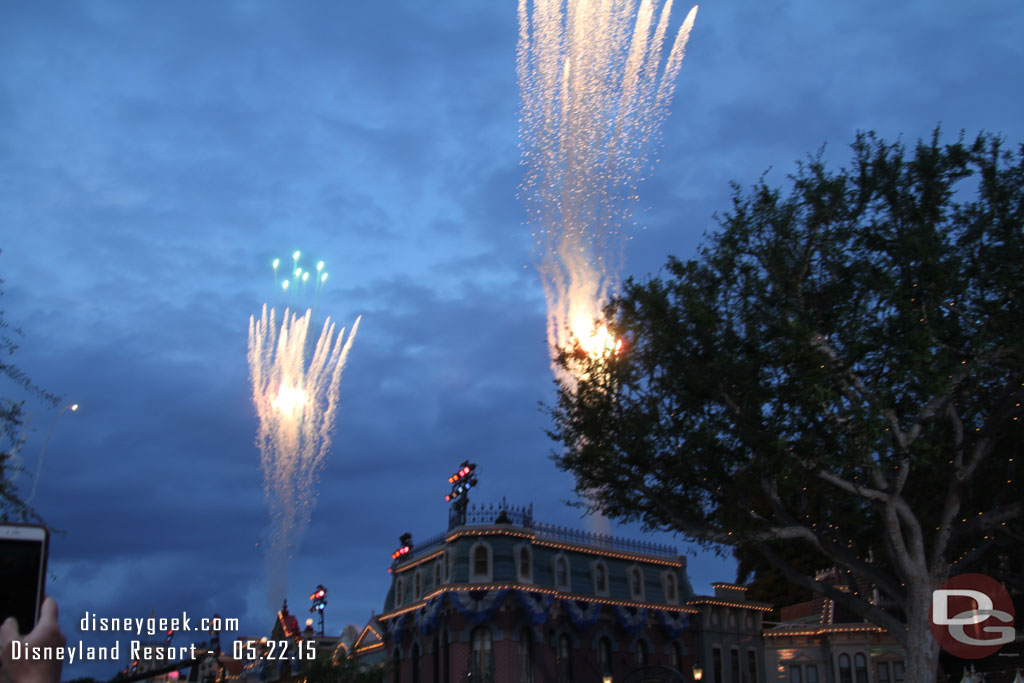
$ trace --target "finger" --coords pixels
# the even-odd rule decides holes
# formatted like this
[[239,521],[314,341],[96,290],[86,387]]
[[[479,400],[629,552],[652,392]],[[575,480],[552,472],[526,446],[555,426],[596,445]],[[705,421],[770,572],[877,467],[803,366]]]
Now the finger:
[[0,627],[0,642],[5,644],[19,638],[19,631],[17,622],[15,618],[9,616]]
[[57,623],[58,619],[58,610],[57,603],[50,597],[46,597],[42,605],[40,613],[40,622],[45,621]]

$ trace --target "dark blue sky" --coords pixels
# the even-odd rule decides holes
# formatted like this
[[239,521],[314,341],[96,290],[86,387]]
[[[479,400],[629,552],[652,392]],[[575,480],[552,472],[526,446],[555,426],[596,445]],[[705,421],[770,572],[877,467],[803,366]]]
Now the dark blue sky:
[[[519,199],[515,2],[488,0],[374,3],[237,1],[215,3],[7,3],[0,12],[0,273],[5,280],[4,315],[27,334],[14,359],[37,383],[83,406],[61,416],[47,451],[35,504],[49,523],[64,532],[52,540],[50,592],[60,601],[69,638],[81,613],[133,616],[213,613],[242,618],[245,633],[263,633],[270,624],[259,543],[267,525],[245,355],[248,316],[276,297],[269,263],[296,250],[326,262],[331,275],[319,308],[343,324],[364,316],[342,383],[342,404],[310,531],[292,564],[288,599],[304,611],[316,583],[329,587],[328,629],[335,632],[382,609],[391,553],[405,530],[422,539],[444,529],[446,476],[466,457],[479,463],[481,484],[473,500],[533,502],[537,519],[586,528],[587,522],[561,501],[572,498],[570,477],[554,469],[541,403],[554,398],[545,345],[544,304]],[[669,253],[687,258],[728,202],[730,179],[748,186],[770,167],[769,180],[781,185],[795,162],[826,144],[826,157],[843,164],[857,129],[912,141],[941,124],[948,137],[987,129],[1024,142],[1024,8],[1018,0],[859,2],[712,0],[702,5],[684,62],[656,171],[644,185],[627,252],[627,275],[656,273]],[[697,591],[734,577],[732,563],[698,552],[689,570]],[[29,440],[21,454],[31,470],[56,411],[32,404]],[[114,673],[108,665],[68,669],[69,675]],[[674,11],[677,26],[689,5]]]

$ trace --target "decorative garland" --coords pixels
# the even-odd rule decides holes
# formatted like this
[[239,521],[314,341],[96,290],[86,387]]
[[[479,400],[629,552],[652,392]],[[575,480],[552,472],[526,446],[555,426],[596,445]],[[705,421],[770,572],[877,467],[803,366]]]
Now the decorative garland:
[[499,590],[485,590],[453,591],[449,593],[457,609],[473,624],[480,624],[491,618],[497,611],[508,592],[508,588]]
[[554,596],[550,594],[538,593],[525,590],[516,590],[516,593],[524,609],[529,616],[531,624],[535,626],[544,623],[547,618],[554,601]]
[[423,607],[416,611],[414,619],[416,627],[422,635],[428,635],[433,632],[437,628],[440,617],[440,609],[445,593],[436,596],[426,603]]
[[404,623],[408,613],[403,613],[397,617],[388,621],[386,627],[388,635],[396,644],[400,644],[402,640]]
[[648,608],[623,607],[616,605],[612,607],[620,625],[629,637],[634,636],[641,632],[646,624],[648,612]]
[[589,602],[581,600],[563,599],[561,604],[565,607],[571,622],[576,629],[581,631],[585,630],[597,622],[601,614],[602,605],[598,602]]
[[677,613],[673,615],[671,612],[664,610],[657,610],[664,628],[667,634],[671,638],[675,638],[688,628],[690,614],[683,612]]

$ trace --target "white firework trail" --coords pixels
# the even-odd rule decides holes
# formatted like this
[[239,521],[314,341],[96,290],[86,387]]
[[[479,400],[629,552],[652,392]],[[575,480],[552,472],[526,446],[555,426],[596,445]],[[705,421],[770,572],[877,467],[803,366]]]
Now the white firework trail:
[[335,414],[338,407],[341,375],[359,325],[358,317],[347,337],[343,327],[335,335],[335,325],[327,318],[307,364],[306,350],[312,311],[307,309],[303,317],[285,310],[278,327],[274,310],[264,305],[260,318],[249,317],[248,360],[252,384],[252,397],[259,421],[256,443],[260,450],[265,492],[270,508],[271,524],[267,541],[268,606],[275,609],[286,594],[289,559],[300,543],[315,504],[317,479],[331,445]]
[[623,257],[623,225],[629,218],[637,187],[649,165],[649,154],[668,111],[697,7],[690,9],[666,57],[664,47],[673,1],[637,0],[519,0],[518,78],[522,97],[521,137],[526,175],[522,188],[536,239],[538,266],[548,305],[547,336],[552,353],[578,345],[589,354],[614,352],[616,342],[605,329],[594,327],[603,306],[617,286]]

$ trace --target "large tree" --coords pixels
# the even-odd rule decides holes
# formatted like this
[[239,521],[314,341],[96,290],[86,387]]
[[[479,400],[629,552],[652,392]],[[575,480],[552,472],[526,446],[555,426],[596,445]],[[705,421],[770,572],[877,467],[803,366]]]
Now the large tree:
[[[620,354],[596,357],[567,349],[560,360],[577,380],[562,384],[552,414],[559,466],[574,473],[579,491],[606,514],[681,533],[692,539],[755,551],[797,585],[825,595],[891,632],[907,648],[909,681],[932,681],[939,648],[929,632],[930,595],[950,576],[978,566],[996,552],[1021,553],[1024,486],[1019,472],[1024,371],[1024,146],[1012,151],[995,135],[943,144],[937,131],[911,149],[864,133],[855,139],[850,167],[831,170],[820,153],[799,164],[786,191],[769,187],[763,178],[747,192],[735,185],[733,203],[694,260],[670,259],[663,275],[645,282],[629,281],[607,310],[608,324],[626,342]],[[811,566],[833,565],[875,585],[896,609],[884,610],[856,590],[817,581],[791,561],[795,551],[817,555]]]

